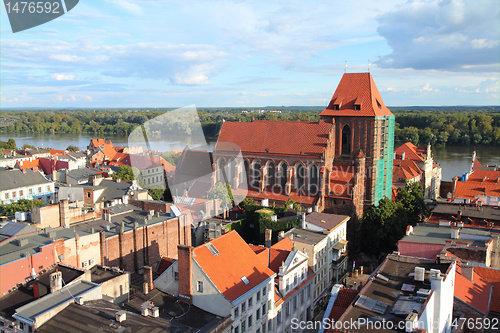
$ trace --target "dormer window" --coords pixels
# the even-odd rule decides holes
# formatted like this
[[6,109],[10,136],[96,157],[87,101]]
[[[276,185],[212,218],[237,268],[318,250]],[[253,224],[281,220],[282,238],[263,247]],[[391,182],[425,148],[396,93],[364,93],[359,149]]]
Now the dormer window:
[[333,106],[333,110],[340,110],[340,105],[338,104],[334,104]]
[[354,110],[361,110],[361,105],[357,104],[354,106]]

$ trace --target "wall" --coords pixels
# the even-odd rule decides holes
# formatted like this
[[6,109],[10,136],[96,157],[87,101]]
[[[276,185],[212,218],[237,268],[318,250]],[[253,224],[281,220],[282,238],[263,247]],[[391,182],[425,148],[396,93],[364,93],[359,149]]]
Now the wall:
[[129,272],[119,275],[114,278],[104,282],[101,284],[102,288],[102,294],[106,296],[110,297],[114,299],[114,303],[118,304],[124,302],[128,300],[130,288],[130,274]]
[[154,287],[168,294],[178,297],[179,293],[179,289],[178,280],[175,280],[175,273],[178,273],[178,261],[176,261],[155,280],[154,283]]
[[133,199],[128,199],[128,203],[135,206],[147,211],[154,210],[155,212],[166,213],[170,211],[170,207],[173,203],[169,203],[157,201],[137,200]]
[[34,254],[28,257],[23,258],[4,264],[0,266],[0,295],[6,292],[11,288],[22,282],[30,276],[32,268],[34,268],[36,273],[38,273],[48,267],[55,263],[54,250],[54,244],[50,244],[45,246],[40,247],[40,252]]
[[133,230],[129,230],[107,238],[104,241],[101,231],[101,248],[102,264],[111,267],[120,267],[128,271],[135,271],[141,268],[145,265],[151,265],[157,261],[163,256],[176,259],[178,257],[177,246],[179,244],[191,245],[191,225],[183,226],[184,215],[154,224],[141,225]]
[[432,258],[440,253],[445,246],[445,244],[418,243],[414,242],[408,242],[399,240],[397,244],[400,255],[416,257],[421,258]]
[[[202,270],[194,258],[192,259],[192,295],[193,305],[211,313],[224,317],[231,315],[232,305],[217,289],[208,277]],[[197,285],[198,281],[203,281],[203,292],[197,292]]]
[[59,219],[59,204],[54,204],[56,205],[52,205],[41,207],[36,207],[32,208],[31,213],[31,218],[34,226],[42,228],[49,227],[55,228],[60,226]]

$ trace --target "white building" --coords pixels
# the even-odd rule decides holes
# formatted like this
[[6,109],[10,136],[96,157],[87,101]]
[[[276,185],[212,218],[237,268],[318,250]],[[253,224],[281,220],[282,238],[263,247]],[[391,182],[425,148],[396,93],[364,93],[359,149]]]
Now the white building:
[[36,199],[41,199],[49,202],[55,199],[55,195],[54,182],[46,179],[41,172],[28,169],[23,171],[16,169],[0,169],[1,180],[0,187],[0,200],[2,204],[9,204],[17,201],[21,199],[27,199],[31,200]]
[[316,275],[315,279],[313,296],[316,303],[332,285],[341,281],[347,273],[347,242],[346,238],[347,234],[347,224],[350,218],[350,216],[321,213],[314,212],[307,215],[303,214],[301,218],[302,219],[301,228],[295,228],[286,233],[285,236],[289,237],[296,248],[307,254],[308,258],[308,264]]

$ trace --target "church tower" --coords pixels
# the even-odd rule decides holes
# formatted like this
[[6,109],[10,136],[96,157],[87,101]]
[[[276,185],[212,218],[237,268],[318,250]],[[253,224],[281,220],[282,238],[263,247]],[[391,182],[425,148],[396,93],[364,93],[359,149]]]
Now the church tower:
[[365,157],[364,198],[364,205],[377,204],[384,196],[390,199],[392,195],[392,185],[395,119],[393,114],[385,105],[370,73],[345,73],[342,78],[328,106],[320,115],[321,120],[332,122],[335,134],[333,165],[338,161],[355,161],[361,152]]

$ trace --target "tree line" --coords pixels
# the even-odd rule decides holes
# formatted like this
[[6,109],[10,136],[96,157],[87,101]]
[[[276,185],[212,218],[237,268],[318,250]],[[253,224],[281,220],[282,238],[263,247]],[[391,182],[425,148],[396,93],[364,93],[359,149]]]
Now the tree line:
[[[395,140],[398,145],[409,141],[417,145],[453,145],[460,146],[479,145],[496,146],[500,145],[500,107],[407,107],[392,109],[396,119]],[[82,133],[101,136],[110,135],[129,135],[138,127],[172,109],[101,109],[97,110],[79,109],[76,110],[2,111],[2,119],[10,120],[0,123],[0,133],[39,134],[70,134],[77,135]],[[305,121],[318,121],[322,107],[268,107],[264,108],[198,108],[198,114],[205,136],[215,139],[224,121],[282,120]],[[154,135],[159,136],[190,133],[198,124],[192,119],[185,121],[173,118],[170,122],[155,120],[149,123],[149,131]]]

